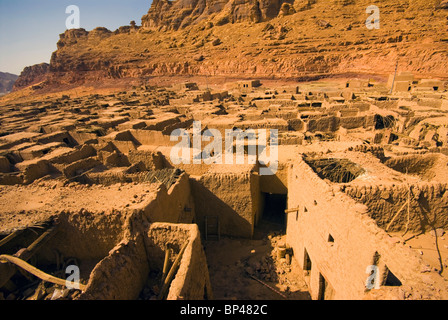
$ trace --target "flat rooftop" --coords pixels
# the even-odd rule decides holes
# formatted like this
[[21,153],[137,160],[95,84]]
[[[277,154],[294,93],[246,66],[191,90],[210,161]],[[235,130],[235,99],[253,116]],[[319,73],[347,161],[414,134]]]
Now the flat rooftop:
[[78,212],[82,210],[86,210],[93,213],[104,213],[106,214],[118,211],[126,211],[141,208],[155,199],[159,184],[141,183],[115,184],[110,186],[71,184],[64,186],[61,182],[41,182],[26,186],[0,186],[0,203],[2,203],[0,211],[0,234],[13,229],[25,227],[44,221],[51,217],[63,211],[70,212]]

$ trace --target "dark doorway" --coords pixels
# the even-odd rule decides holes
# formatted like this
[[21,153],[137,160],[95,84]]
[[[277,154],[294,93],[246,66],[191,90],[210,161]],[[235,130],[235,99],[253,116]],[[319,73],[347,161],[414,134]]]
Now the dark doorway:
[[327,284],[327,283],[324,277],[323,277],[321,273],[319,276],[319,287],[318,300],[325,300],[325,292]]
[[332,300],[334,295],[334,290],[322,274],[319,274],[319,285],[318,300]]
[[287,207],[287,194],[283,194],[261,193],[264,198],[264,206],[263,213],[261,219],[265,221],[279,226],[282,230],[286,230],[286,216],[285,211]]
[[312,262],[310,258],[306,249],[304,249],[304,259],[303,270],[307,272],[309,276],[312,268]]

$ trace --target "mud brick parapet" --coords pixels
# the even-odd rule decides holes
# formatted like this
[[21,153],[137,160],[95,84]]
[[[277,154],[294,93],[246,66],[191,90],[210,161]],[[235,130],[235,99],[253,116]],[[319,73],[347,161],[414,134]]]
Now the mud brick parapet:
[[[389,236],[385,231],[378,227],[375,221],[369,216],[367,207],[358,203],[342,192],[319,178],[306,163],[301,160],[290,166],[288,186],[290,191],[288,195],[288,205],[289,209],[298,208],[298,210],[288,213],[287,222],[287,243],[293,250],[295,259],[308,275],[307,279],[312,299],[384,299],[439,299],[447,290],[442,278],[435,272],[424,272],[424,265],[421,258],[398,240]],[[383,286],[379,289],[366,290],[366,282],[369,275],[366,271],[370,265],[376,265],[380,271],[389,270],[402,284],[398,286]]]

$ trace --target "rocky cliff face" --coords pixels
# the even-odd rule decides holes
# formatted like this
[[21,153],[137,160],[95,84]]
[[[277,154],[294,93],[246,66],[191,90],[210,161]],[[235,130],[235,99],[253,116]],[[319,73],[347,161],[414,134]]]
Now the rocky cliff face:
[[49,63],[38,64],[33,66],[25,67],[17,80],[14,84],[13,90],[15,90],[33,85],[40,82],[44,81],[49,71]]
[[295,0],[179,0],[175,1],[163,0],[156,0],[153,3],[147,15],[142,18],[142,26],[146,28],[152,28],[162,30],[175,30],[206,21],[215,19],[218,25],[229,23],[246,22],[254,22],[256,23],[269,20],[278,16],[295,12],[292,5]]
[[[393,72],[398,60],[400,71],[410,71],[421,77],[434,77],[448,79],[447,23],[448,13],[446,1],[434,0],[385,0],[377,4],[380,10],[380,29],[369,30],[365,24],[367,17],[366,8],[372,4],[370,0],[182,0],[174,1],[156,0],[142,20],[142,26],[124,26],[113,32],[101,27],[89,32],[83,29],[66,31],[60,38],[57,51],[53,53],[46,82],[48,86],[89,82],[99,82],[105,79],[144,78],[163,76],[216,76],[234,78],[272,78],[315,79],[332,76],[364,76],[377,75],[386,77]],[[16,89],[39,81],[42,72],[26,71],[19,79]]]

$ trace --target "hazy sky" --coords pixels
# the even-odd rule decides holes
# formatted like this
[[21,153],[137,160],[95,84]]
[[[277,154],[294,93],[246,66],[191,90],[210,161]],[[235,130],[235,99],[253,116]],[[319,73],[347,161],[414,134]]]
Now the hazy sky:
[[128,25],[131,20],[135,20],[137,25],[141,25],[141,17],[148,12],[152,0],[20,0],[0,0],[0,71],[19,75],[24,67],[44,62],[49,62],[52,53],[57,49],[56,44],[59,39],[59,35],[66,30],[66,21],[70,14],[66,14],[66,8],[70,5],[77,5],[80,10],[80,27],[89,31],[99,26],[108,28],[113,31],[121,26]]

